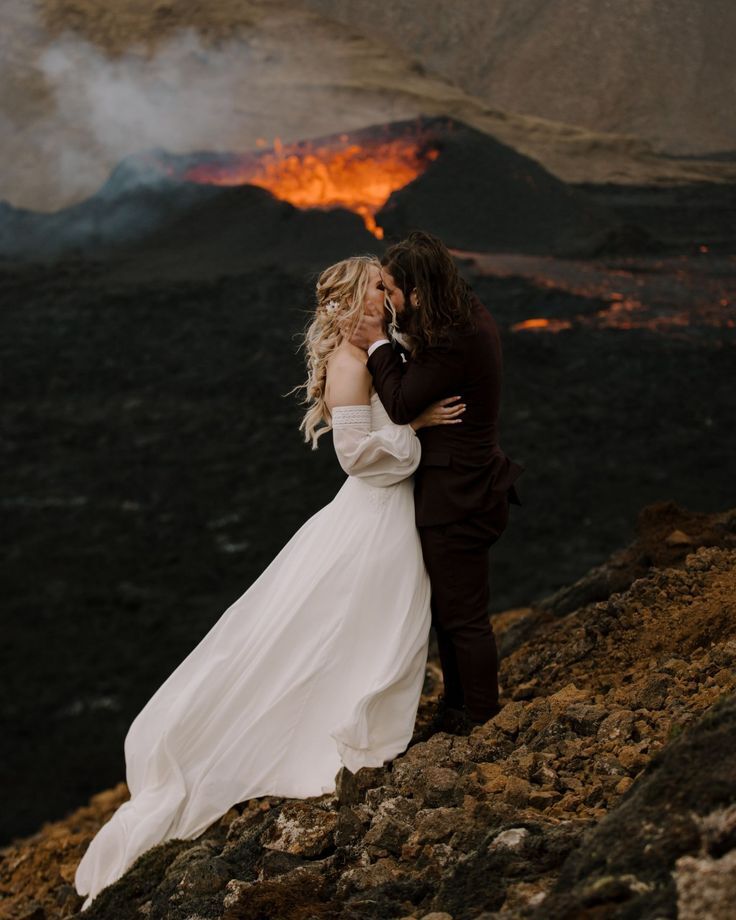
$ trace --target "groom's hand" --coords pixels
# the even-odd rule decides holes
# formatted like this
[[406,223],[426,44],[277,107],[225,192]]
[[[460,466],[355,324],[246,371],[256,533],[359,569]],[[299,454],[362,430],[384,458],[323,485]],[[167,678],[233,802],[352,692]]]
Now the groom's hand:
[[367,351],[371,344],[379,340],[387,338],[387,328],[384,316],[366,314],[361,319],[356,327],[349,337],[349,341],[357,347]]

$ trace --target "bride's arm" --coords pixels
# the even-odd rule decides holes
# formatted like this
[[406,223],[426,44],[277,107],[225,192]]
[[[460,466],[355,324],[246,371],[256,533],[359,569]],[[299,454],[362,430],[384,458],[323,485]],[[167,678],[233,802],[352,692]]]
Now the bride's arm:
[[410,425],[389,425],[376,430],[370,430],[371,406],[336,406],[332,413],[333,440],[336,454],[343,470],[350,475],[362,478],[376,486],[387,486],[392,485],[408,477],[417,469],[421,456],[421,447],[419,439]]
[[327,375],[327,404],[331,414],[335,452],[342,469],[349,475],[364,479],[374,485],[382,487],[392,485],[410,476],[418,466],[421,455],[421,445],[412,425],[391,425],[371,432],[370,384],[371,378],[363,362],[347,357],[329,363]]

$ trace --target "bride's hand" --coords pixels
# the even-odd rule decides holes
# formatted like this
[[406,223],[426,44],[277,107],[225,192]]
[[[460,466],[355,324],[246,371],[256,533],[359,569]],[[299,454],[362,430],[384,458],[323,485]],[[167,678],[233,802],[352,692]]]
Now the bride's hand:
[[459,395],[437,401],[432,404],[410,423],[411,427],[416,431],[421,428],[439,425],[460,423],[462,419],[458,417],[466,410],[465,404],[450,405],[461,399]]
[[[367,351],[371,344],[381,339],[388,337],[387,332],[385,318],[382,313],[380,315],[375,313],[366,312],[348,335],[349,341],[355,346],[365,351]],[[346,330],[343,330],[343,334],[346,335]]]

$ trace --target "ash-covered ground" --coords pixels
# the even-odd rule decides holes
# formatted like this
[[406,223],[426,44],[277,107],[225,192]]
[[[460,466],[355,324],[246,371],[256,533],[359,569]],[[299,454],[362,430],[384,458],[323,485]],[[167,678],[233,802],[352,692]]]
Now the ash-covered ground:
[[[312,304],[313,270],[352,252],[380,248],[355,215],[302,212],[270,201],[267,193],[235,189],[205,197],[200,210],[136,247],[94,261],[71,254],[50,263],[4,261],[0,267],[4,412],[6,630],[1,663],[7,686],[2,705],[5,749],[0,780],[14,795],[2,810],[1,839],[29,832],[124,777],[123,739],[133,717],[155,689],[308,517],[330,500],[344,479],[326,437],[317,453],[304,446],[297,431],[301,410],[291,388],[303,381],[303,363],[295,348]],[[715,512],[734,505],[734,323],[733,190],[682,193],[642,188],[628,195],[603,187],[581,190],[620,216],[628,230],[608,238],[609,249],[585,261],[549,260],[549,273],[462,260],[463,269],[501,327],[505,358],[500,444],[528,469],[518,484],[524,506],[512,508],[511,524],[492,554],[493,611],[536,602],[576,579],[630,541],[639,509],[648,503],[670,499],[687,509]],[[616,277],[639,288],[640,297],[614,290]],[[555,324],[523,326],[530,318]]]

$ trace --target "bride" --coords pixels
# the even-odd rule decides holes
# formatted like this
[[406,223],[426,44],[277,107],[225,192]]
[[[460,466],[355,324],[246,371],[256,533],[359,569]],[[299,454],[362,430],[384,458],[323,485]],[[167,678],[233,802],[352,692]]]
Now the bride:
[[364,352],[351,344],[348,337],[363,315],[392,309],[383,289],[379,261],[368,256],[345,259],[322,272],[316,284],[316,310],[304,338],[307,359],[306,412],[300,428],[314,449],[323,433],[332,429],[335,453],[348,478],[330,503],[307,520],[250,588],[225,611],[207,634],[157,690],[130,725],[124,744],[129,797],[93,838],[76,871],[75,886],[87,908],[99,891],[119,878],[143,852],[169,838],[195,838],[236,803],[266,795],[302,798],[334,792],[338,770],[380,766],[404,751],[411,739],[425,673],[430,625],[430,589],[414,519],[412,474],[420,461],[419,427],[457,423],[462,410],[452,399],[433,404],[409,425],[392,424],[373,389]]

